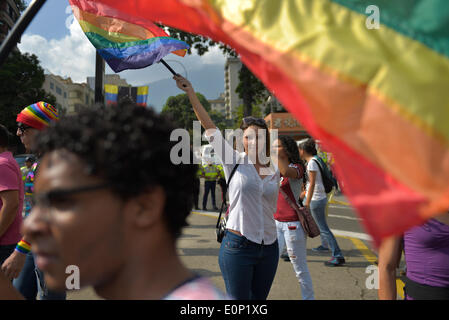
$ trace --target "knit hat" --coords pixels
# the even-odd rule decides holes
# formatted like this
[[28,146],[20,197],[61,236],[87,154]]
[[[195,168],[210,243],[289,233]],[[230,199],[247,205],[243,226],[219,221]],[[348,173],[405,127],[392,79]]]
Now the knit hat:
[[38,130],[43,130],[53,121],[59,120],[58,110],[50,104],[41,101],[28,106],[21,111],[18,115],[16,121],[27,125]]

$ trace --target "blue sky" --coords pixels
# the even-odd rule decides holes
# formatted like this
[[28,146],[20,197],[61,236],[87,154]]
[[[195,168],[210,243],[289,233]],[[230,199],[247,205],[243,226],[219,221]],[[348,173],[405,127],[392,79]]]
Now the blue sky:
[[[18,47],[22,51],[36,54],[44,68],[51,73],[65,77],[70,77],[76,82],[86,82],[86,76],[94,76],[95,58],[95,50],[86,37],[72,14],[67,0],[48,0],[31,23],[25,32]],[[172,54],[164,58],[172,67],[175,71],[185,76],[187,71],[188,79],[198,79],[198,83],[192,83],[196,89],[210,99],[217,98],[224,89],[224,68],[225,58],[219,49],[213,49],[201,57],[195,54],[183,58]],[[126,79],[132,85],[144,85],[169,79],[173,76],[159,63],[140,70],[129,70],[119,73],[121,77]],[[223,77],[214,72],[214,79],[208,79],[203,75],[211,70],[216,70],[223,69]],[[107,65],[106,73],[114,73]],[[181,93],[174,89],[173,94]],[[28,4],[30,0],[25,0]]]
[[[28,33],[36,34],[53,39],[59,39],[67,35],[68,31],[65,26],[66,20],[70,17],[71,13],[66,13],[66,9],[69,10],[69,5],[68,1],[64,0],[47,0],[43,7],[31,23],[26,31]],[[31,0],[26,0],[26,2],[28,5]]]

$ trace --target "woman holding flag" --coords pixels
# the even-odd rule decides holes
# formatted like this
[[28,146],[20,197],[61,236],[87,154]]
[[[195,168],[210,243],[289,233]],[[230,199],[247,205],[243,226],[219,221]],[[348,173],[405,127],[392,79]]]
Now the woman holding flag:
[[206,137],[214,148],[215,152],[222,162],[225,175],[228,181],[230,175],[236,164],[239,164],[232,179],[229,184],[229,217],[226,226],[227,230],[221,244],[219,259],[219,263],[226,287],[227,293],[237,299],[246,300],[250,299],[265,300],[269,293],[276,272],[279,256],[276,227],[273,215],[276,210],[280,178],[279,170],[272,162],[264,163],[263,155],[269,148],[269,137],[267,125],[264,120],[251,117],[244,118],[242,122],[244,152],[239,153],[225,140],[198,99],[192,85],[183,77],[176,75],[174,78],[179,88],[187,93],[195,113],[206,131]]

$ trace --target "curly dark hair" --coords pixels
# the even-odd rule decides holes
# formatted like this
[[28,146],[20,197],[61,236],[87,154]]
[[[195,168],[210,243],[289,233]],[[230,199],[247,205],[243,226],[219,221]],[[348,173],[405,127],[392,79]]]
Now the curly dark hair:
[[169,120],[149,109],[128,103],[124,103],[113,107],[96,106],[82,109],[75,115],[66,117],[57,122],[52,123],[47,130],[43,131],[37,138],[39,150],[44,154],[55,150],[64,149],[77,155],[86,163],[86,174],[100,177],[110,184],[112,192],[123,199],[128,199],[139,195],[155,186],[161,186],[165,192],[166,198],[164,212],[164,219],[167,228],[175,239],[180,236],[182,227],[187,226],[186,218],[190,213],[193,203],[193,191],[194,180],[197,170],[197,165],[185,164],[174,165],[170,158],[170,151],[177,142],[170,141],[170,135],[174,127]]
[[[302,167],[302,172],[305,173],[306,169],[304,163],[300,158],[298,147],[296,141],[290,136],[279,136],[279,140],[281,141],[282,145],[286,152],[288,159],[290,163],[298,164]],[[305,174],[304,177],[302,178],[305,178]]]
[[292,137],[288,136],[279,136],[280,142],[281,140],[282,145],[286,152],[288,157],[289,162],[297,164],[301,162],[297,145],[295,141]]

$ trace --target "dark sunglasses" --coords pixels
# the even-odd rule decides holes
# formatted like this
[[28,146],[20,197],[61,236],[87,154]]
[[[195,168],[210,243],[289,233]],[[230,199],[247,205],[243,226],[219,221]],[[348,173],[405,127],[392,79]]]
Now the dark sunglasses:
[[17,128],[18,126],[18,128],[22,133],[26,131],[28,129],[33,128],[22,123],[18,123]]
[[265,120],[261,119],[262,118],[257,118],[251,116],[243,118],[243,122],[244,124],[249,126],[254,124],[261,127],[267,128],[267,124],[266,124]]
[[110,184],[98,184],[100,185],[95,185],[79,187],[70,189],[58,189],[40,193],[34,193],[32,197],[32,205],[39,205],[47,207],[50,207],[61,199],[77,194],[93,191],[110,187]]

